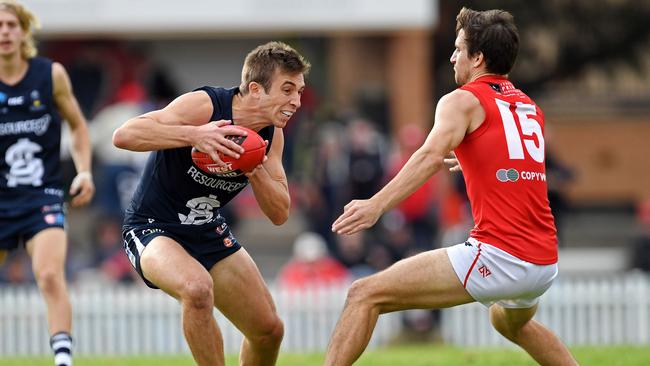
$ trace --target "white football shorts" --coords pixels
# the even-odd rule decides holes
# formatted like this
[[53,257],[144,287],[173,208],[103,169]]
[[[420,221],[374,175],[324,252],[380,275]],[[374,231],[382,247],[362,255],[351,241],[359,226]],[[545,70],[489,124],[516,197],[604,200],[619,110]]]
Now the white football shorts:
[[480,242],[473,238],[469,238],[465,243],[458,244],[447,248],[447,254],[460,281],[473,298],[488,307],[495,303],[506,308],[529,308],[537,304],[541,295],[550,287],[558,272],[557,263],[548,265],[539,265],[524,261],[504,251],[486,243]]

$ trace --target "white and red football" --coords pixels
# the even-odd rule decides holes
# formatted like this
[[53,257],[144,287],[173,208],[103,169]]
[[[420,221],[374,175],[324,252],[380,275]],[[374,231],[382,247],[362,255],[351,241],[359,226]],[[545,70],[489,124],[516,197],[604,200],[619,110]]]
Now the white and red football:
[[225,137],[244,147],[245,151],[238,159],[233,157],[219,153],[219,156],[226,166],[220,166],[216,164],[208,154],[193,148],[191,153],[192,159],[195,165],[204,172],[213,175],[224,177],[235,177],[251,171],[262,162],[266,153],[266,148],[265,143],[261,136],[254,131],[248,128],[240,126],[230,126],[247,132],[247,136],[231,135]]

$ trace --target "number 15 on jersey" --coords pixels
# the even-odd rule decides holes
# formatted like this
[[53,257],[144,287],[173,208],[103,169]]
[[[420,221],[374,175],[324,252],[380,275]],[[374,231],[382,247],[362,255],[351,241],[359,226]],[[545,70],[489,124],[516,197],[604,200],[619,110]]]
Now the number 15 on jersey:
[[[545,148],[542,130],[539,122],[530,117],[536,115],[536,105],[517,102],[514,112],[511,109],[512,104],[499,99],[495,99],[497,105],[501,115],[510,159],[516,160],[525,159],[523,146],[534,161],[541,163],[544,162],[544,152]],[[521,129],[521,136],[514,115],[516,113]]]

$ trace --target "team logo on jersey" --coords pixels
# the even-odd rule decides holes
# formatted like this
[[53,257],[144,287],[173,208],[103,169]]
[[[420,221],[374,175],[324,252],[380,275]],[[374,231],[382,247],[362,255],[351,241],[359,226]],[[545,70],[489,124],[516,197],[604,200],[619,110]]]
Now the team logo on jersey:
[[186,207],[190,208],[190,212],[186,215],[178,213],[178,217],[181,223],[185,225],[201,225],[212,222],[216,219],[214,211],[220,207],[220,203],[215,195],[210,195],[207,197],[199,197],[191,199],[186,203]]
[[9,168],[9,173],[5,175],[8,187],[15,187],[19,185],[30,185],[34,187],[42,186],[43,182],[44,167],[42,159],[38,158],[36,154],[42,151],[42,147],[26,138],[21,138],[7,149],[5,156],[5,160]]
[[30,99],[31,97],[32,102],[30,106],[30,111],[34,112],[35,111],[39,111],[45,109],[45,105],[41,102],[40,98],[40,94],[38,90],[32,90],[30,94]]
[[7,100],[7,94],[0,92],[0,104],[4,104]]

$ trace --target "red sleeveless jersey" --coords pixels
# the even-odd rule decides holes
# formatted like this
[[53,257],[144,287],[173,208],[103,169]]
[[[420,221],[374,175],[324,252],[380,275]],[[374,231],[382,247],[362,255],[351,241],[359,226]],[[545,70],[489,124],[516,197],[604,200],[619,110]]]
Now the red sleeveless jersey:
[[556,230],[548,201],[545,168],[544,115],[540,108],[526,95],[505,78],[497,76],[484,76],[459,88],[469,91],[479,99],[487,117],[476,130],[466,136],[455,151],[462,168],[475,225],[470,235],[477,240],[493,245],[525,261],[537,264],[551,264],[557,262],[557,243]]

